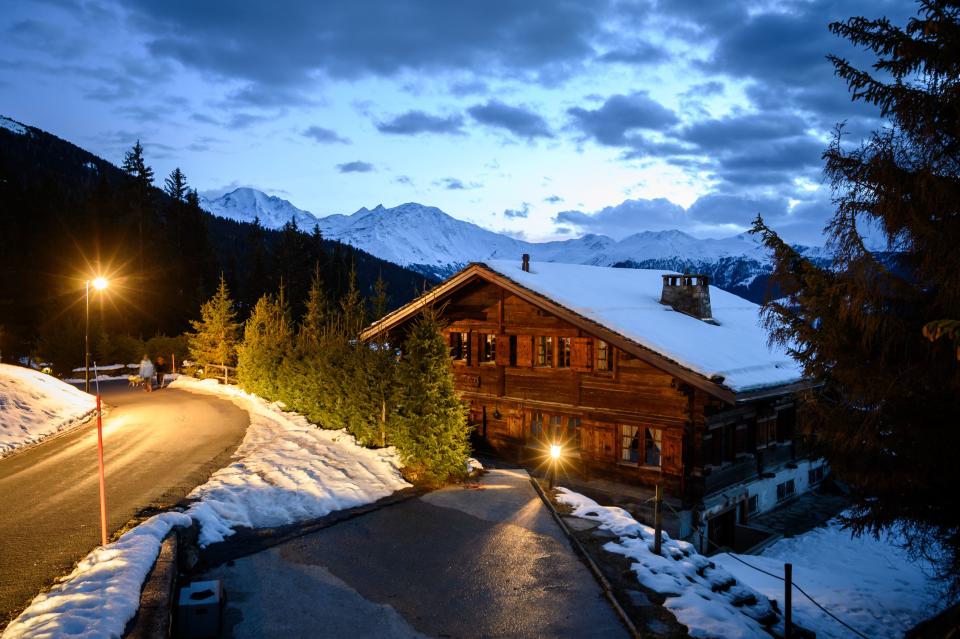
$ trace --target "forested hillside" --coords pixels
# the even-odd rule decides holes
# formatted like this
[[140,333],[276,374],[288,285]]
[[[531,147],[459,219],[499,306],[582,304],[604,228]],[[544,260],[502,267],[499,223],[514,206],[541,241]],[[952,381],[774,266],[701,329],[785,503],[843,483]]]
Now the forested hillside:
[[233,291],[242,320],[263,292],[276,291],[282,281],[295,316],[300,313],[315,269],[318,265],[330,299],[337,300],[346,289],[351,269],[355,269],[361,293],[370,293],[378,276],[388,285],[390,307],[402,304],[427,284],[422,276],[337,242],[324,240],[317,231],[289,226],[278,231],[217,218],[201,210],[185,175],[153,176],[143,152],[129,152],[122,169],[70,143],[32,127],[21,127],[6,118],[0,120],[0,194],[0,350],[5,359],[46,351],[65,365],[83,359],[84,281],[101,274],[111,281],[107,291],[91,293],[91,342],[103,335],[127,334],[144,339],[158,333],[176,335],[189,328],[188,320],[198,315],[200,304],[214,293],[221,272]]

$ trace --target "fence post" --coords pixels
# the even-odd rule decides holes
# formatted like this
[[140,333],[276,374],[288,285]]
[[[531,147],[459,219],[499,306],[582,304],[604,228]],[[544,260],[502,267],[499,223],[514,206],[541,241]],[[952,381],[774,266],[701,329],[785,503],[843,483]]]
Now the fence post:
[[785,600],[784,613],[785,633],[784,635],[785,639],[791,639],[792,635],[792,563],[784,563],[784,576]]
[[658,483],[655,488],[655,509],[654,513],[655,531],[654,553],[661,556],[662,519],[661,504],[663,493],[662,484]]

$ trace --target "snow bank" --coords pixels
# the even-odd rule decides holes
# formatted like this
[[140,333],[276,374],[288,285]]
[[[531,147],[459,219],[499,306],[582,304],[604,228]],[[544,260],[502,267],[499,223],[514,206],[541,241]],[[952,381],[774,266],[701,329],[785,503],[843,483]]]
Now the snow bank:
[[214,473],[208,482],[194,490],[189,497],[199,501],[187,512],[201,523],[200,541],[202,546],[221,541],[240,526],[254,528],[271,527],[324,516],[333,511],[370,503],[409,486],[401,477],[399,459],[394,448],[373,450],[361,447],[348,432],[320,429],[299,415],[282,411],[280,406],[244,392],[234,386],[219,385],[216,380],[196,380],[182,375],[170,385],[174,388],[217,395],[231,400],[251,414],[251,424],[232,464]]
[[184,514],[170,512],[157,515],[127,532],[117,541],[96,549],[78,564],[76,569],[48,592],[38,595],[24,612],[9,625],[2,634],[2,639],[69,637],[73,639],[87,639],[122,636],[125,626],[138,610],[141,588],[157,557],[162,540],[173,526],[190,526],[190,518]]
[[655,538],[654,529],[639,523],[623,508],[601,506],[589,498],[561,487],[557,489],[557,500],[572,507],[574,516],[599,522],[601,529],[608,530],[619,538],[604,545],[605,550],[625,556],[635,561],[631,566],[640,584],[664,596],[664,604],[688,630],[691,637],[714,639],[770,639],[764,628],[765,624],[782,628],[782,622],[767,597],[747,586],[710,559],[696,552],[691,544],[670,538],[666,533],[662,534],[662,555],[657,555],[652,551]]
[[[795,537],[780,540],[763,551],[760,556],[736,555],[746,562],[777,575],[783,574],[783,563],[793,563],[794,582],[837,617],[866,636],[876,639],[902,637],[906,630],[936,613],[943,605],[932,567],[911,559],[898,547],[898,536],[881,536],[878,540],[869,535],[855,537],[843,530],[836,519],[824,526]],[[798,592],[793,593],[793,615],[797,623],[815,632],[819,639],[848,638],[853,634],[817,608]],[[711,559],[768,596],[782,598],[783,583],[749,568],[730,556],[721,553]]]
[[49,375],[27,368],[0,363],[0,458],[17,449],[37,442],[50,435],[80,423],[95,410],[95,398]]

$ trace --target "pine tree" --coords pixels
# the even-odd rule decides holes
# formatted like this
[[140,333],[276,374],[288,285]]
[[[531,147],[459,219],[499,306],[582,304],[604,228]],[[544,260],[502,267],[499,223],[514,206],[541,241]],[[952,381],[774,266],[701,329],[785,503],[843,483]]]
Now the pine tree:
[[[954,461],[960,446],[960,373],[954,345],[949,340],[927,341],[923,336],[936,337],[937,320],[960,318],[960,155],[960,6],[955,2],[922,0],[919,15],[901,29],[885,19],[856,18],[830,25],[831,31],[876,54],[875,75],[831,55],[837,75],[847,82],[854,98],[877,106],[888,123],[857,148],[847,149],[841,125],[824,157],[837,209],[826,230],[835,256],[831,268],[820,268],[798,254],[758,217],[754,229],[774,253],[774,280],[785,297],[765,303],[764,316],[773,340],[788,347],[810,376],[823,382],[822,389],[810,395],[808,403],[815,417],[816,449],[827,457],[835,473],[852,487],[855,503],[847,522],[855,531],[876,533],[898,525],[907,532],[907,546],[918,554],[936,546],[935,539],[947,550],[941,560],[944,575],[960,588],[960,511],[955,505]],[[861,229],[873,227],[883,233],[892,256],[884,258],[866,249]]]
[[233,366],[236,361],[236,349],[240,325],[236,321],[236,312],[222,273],[219,286],[216,294],[208,301],[201,306],[201,320],[191,320],[194,332],[188,334],[190,358],[200,365],[216,364],[223,366]]
[[259,299],[244,327],[244,339],[237,349],[238,359],[238,383],[245,390],[271,400],[280,399],[280,383],[279,374],[281,365],[290,348],[291,323],[282,285],[276,298],[266,293]]
[[[133,148],[125,154],[122,166],[123,171],[133,178],[131,198],[131,204],[137,225],[138,249],[137,255],[138,273],[138,280],[137,286],[141,291],[147,288],[143,279],[145,275],[144,250],[144,243],[146,216],[150,198],[150,192],[153,182],[153,169],[146,165],[143,153],[143,147],[138,139]],[[142,293],[139,300],[142,306]]]
[[324,288],[319,263],[316,263],[310,289],[308,295],[304,314],[301,320],[298,335],[298,342],[315,348],[318,347],[328,321],[331,310]]
[[185,176],[177,166],[164,181],[164,192],[177,202],[185,202],[190,191]]
[[442,334],[436,313],[428,308],[415,322],[404,346],[403,356],[398,366],[394,400],[396,411],[392,441],[396,446],[407,468],[407,475],[415,481],[435,485],[465,475],[465,464],[470,451],[467,410],[455,391],[448,348]]

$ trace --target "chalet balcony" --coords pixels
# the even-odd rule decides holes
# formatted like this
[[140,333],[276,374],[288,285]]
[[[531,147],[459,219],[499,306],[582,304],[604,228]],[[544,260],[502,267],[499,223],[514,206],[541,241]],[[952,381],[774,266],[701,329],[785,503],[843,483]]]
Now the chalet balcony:
[[704,491],[708,494],[734,484],[754,478],[758,473],[758,465],[756,459],[752,456],[746,456],[734,462],[725,463],[721,466],[708,466],[704,473]]
[[758,467],[763,471],[775,469],[783,465],[796,459],[795,447],[792,442],[783,442],[757,451]]

